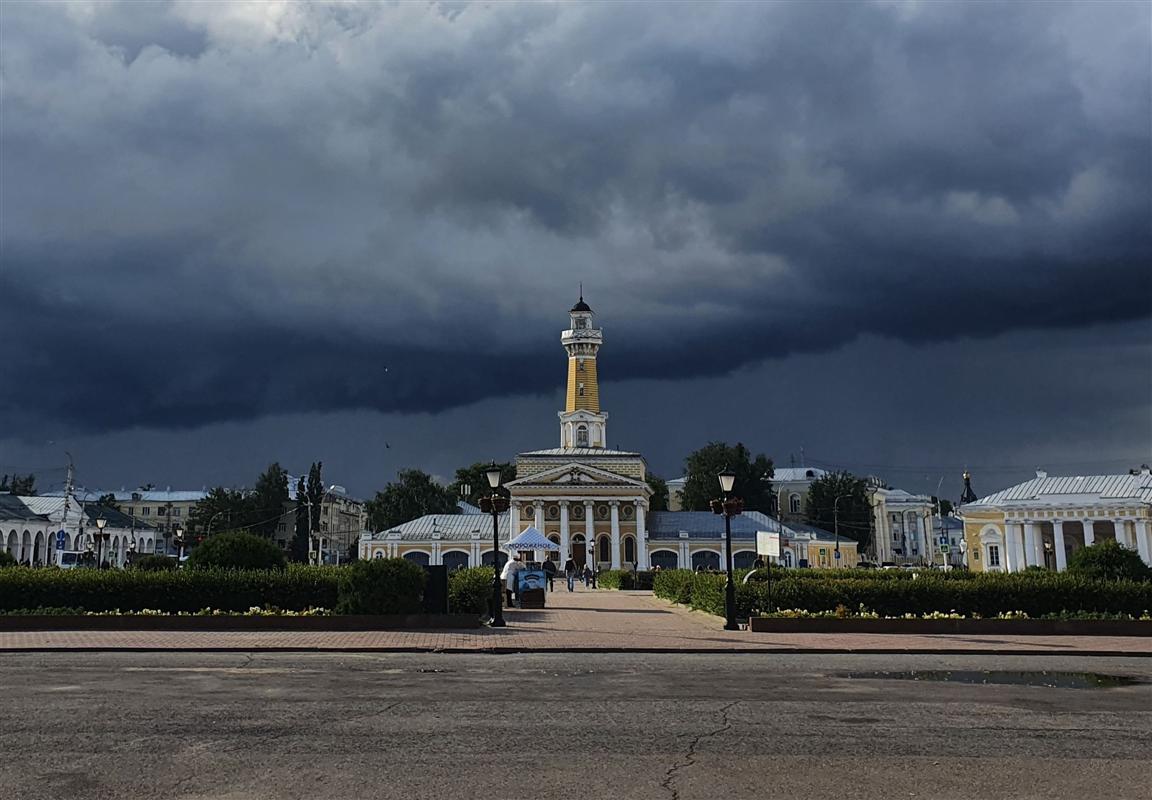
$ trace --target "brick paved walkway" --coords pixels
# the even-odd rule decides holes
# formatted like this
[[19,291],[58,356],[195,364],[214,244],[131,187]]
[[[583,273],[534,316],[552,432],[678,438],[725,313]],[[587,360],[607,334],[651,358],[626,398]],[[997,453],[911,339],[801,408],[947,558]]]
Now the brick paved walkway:
[[671,652],[724,651],[828,652],[1033,653],[1068,655],[1126,655],[1152,657],[1152,637],[1077,637],[849,634],[779,634],[723,631],[723,619],[676,607],[647,593],[581,590],[569,594],[558,581],[558,591],[548,594],[549,608],[538,611],[508,610],[509,628],[449,631],[309,632],[64,631],[0,633],[0,650],[169,650],[490,651],[667,651]]

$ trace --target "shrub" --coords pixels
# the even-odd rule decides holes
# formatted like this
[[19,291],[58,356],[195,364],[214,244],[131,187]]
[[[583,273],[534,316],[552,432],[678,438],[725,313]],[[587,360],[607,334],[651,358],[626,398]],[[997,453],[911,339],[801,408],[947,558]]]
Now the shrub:
[[10,553],[6,551],[0,551],[0,568],[16,566],[18,563],[15,557]]
[[404,558],[376,559],[359,561],[346,567],[341,571],[338,600],[336,608],[338,614],[412,614],[422,611],[422,597],[427,575],[423,568]]
[[449,609],[452,613],[475,613],[479,615],[490,613],[489,607],[493,596],[494,577],[492,568],[480,566],[458,570],[449,574],[448,581]]
[[135,557],[131,563],[130,568],[145,571],[171,571],[177,569],[177,563],[175,559],[166,556],[153,554],[148,554]]
[[[839,607],[865,610],[885,616],[955,612],[967,616],[994,617],[1001,613],[1020,611],[1032,617],[1078,613],[1142,615],[1152,608],[1152,582],[1098,580],[1070,573],[1034,572],[1007,574],[972,574],[962,580],[949,577],[948,573],[926,571],[911,579],[889,578],[871,574],[816,580],[800,571],[785,571],[779,581],[774,574],[771,599],[773,608],[805,609],[810,612],[833,612]],[[724,613],[724,576],[692,573],[685,570],[658,572],[655,583],[656,595],[717,615]],[[767,583],[754,582],[744,585],[738,580],[736,589],[737,613],[741,617],[768,610]]]
[[188,566],[195,569],[212,568],[227,568],[253,570],[276,570],[283,569],[286,563],[284,554],[274,543],[267,539],[247,533],[237,532],[228,532],[212,536],[194,548],[188,558]]
[[598,588],[622,590],[653,590],[653,580],[655,573],[648,571],[642,571],[636,572],[628,570],[606,570],[600,572],[598,576]]
[[1067,567],[1069,573],[1102,580],[1125,580],[1144,581],[1152,579],[1152,568],[1146,566],[1138,553],[1123,546],[1113,540],[1103,540],[1090,546],[1079,549],[1069,559]]
[[310,608],[335,608],[337,601],[338,578],[343,568],[294,565],[283,571],[252,571],[209,569],[172,571],[116,570],[0,570],[0,612],[41,607],[64,607],[93,611],[135,611],[154,609],[167,613],[194,612],[207,608],[229,611],[245,611],[254,606],[300,611]]

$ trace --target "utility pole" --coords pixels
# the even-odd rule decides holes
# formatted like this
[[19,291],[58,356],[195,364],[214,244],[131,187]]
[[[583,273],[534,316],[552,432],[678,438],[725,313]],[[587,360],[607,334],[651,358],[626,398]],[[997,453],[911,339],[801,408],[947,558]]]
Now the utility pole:
[[[65,450],[69,462],[66,475],[66,481],[63,510],[63,516],[61,522],[61,530],[67,531],[68,516],[70,508],[70,502],[74,489],[74,465],[72,455]],[[75,549],[79,548],[79,544],[74,544]],[[79,529],[76,536],[79,537]]]

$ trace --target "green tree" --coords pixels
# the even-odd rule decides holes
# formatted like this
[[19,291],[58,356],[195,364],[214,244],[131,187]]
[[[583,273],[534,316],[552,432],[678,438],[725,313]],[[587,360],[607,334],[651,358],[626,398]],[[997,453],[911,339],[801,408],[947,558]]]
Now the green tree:
[[[457,469],[455,475],[455,481],[448,487],[454,497],[460,497],[473,505],[478,505],[480,497],[490,495],[492,490],[489,486],[486,473],[490,466],[490,462],[476,462],[469,466]],[[509,490],[504,485],[516,478],[515,464],[508,462],[497,463],[501,473],[501,484],[497,492],[506,498],[510,495]],[[463,486],[470,488],[466,494],[462,493]]]
[[190,528],[203,535],[231,528],[243,526],[248,519],[250,508],[248,494],[242,490],[229,489],[224,487],[215,487],[193,507],[188,518]]
[[398,480],[388,484],[367,503],[367,509],[370,528],[374,531],[381,531],[428,514],[457,514],[456,494],[450,489],[435,482],[429,474],[417,469],[405,469],[398,472]]
[[5,493],[22,496],[33,496],[36,494],[35,485],[36,478],[34,474],[30,473],[26,475],[14,474],[10,476],[6,474],[0,478],[0,493]]
[[684,510],[709,510],[709,501],[718,497],[721,493],[717,475],[725,469],[731,469],[736,475],[733,494],[743,499],[746,509],[769,513],[771,509],[771,480],[774,474],[773,462],[761,453],[753,457],[750,451],[740,442],[733,446],[722,442],[712,442],[690,454],[685,461],[686,481],[682,496],[682,506]]
[[310,534],[309,509],[306,501],[307,495],[306,477],[300,476],[296,486],[296,500],[294,533],[291,551],[293,561],[303,563],[307,561],[310,544],[309,538]]
[[840,535],[858,542],[858,550],[862,553],[871,546],[871,509],[868,496],[866,481],[845,471],[825,474],[810,484],[807,496],[807,523],[828,531],[836,530],[837,510]]
[[256,570],[281,569],[285,566],[285,558],[280,549],[267,538],[244,532],[227,532],[213,536],[193,549],[188,558],[188,567],[193,568],[223,568]]
[[250,519],[245,527],[256,534],[271,538],[275,532],[285,513],[285,506],[289,499],[288,486],[288,475],[278,462],[274,462],[258,477],[253,491],[250,496]]
[[934,508],[938,505],[940,514],[944,516],[948,516],[951,515],[954,509],[953,503],[949,500],[932,496],[931,500]]
[[1089,546],[1079,549],[1068,559],[1067,572],[1101,580],[1129,580],[1142,581],[1152,579],[1152,568],[1146,566],[1138,553],[1121,545],[1116,540],[1106,539]]
[[646,476],[646,481],[649,487],[652,491],[652,495],[649,501],[649,511],[668,511],[669,493],[666,481],[660,477],[649,472]]
[[110,492],[99,497],[96,502],[97,506],[119,511],[118,503],[116,502],[115,495]]

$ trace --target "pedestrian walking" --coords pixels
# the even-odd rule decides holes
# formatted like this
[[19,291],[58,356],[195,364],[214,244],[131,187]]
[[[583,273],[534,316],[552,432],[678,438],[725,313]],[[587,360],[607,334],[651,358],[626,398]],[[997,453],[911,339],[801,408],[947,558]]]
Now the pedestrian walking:
[[547,558],[542,565],[542,570],[546,573],[548,591],[554,591],[554,581],[557,571],[557,567],[555,562],[551,558]]
[[574,591],[574,582],[576,577],[577,569],[575,562],[572,558],[568,558],[564,566],[564,570],[566,578],[568,591],[570,592]]
[[591,569],[586,565],[583,571],[583,580],[586,587],[591,585],[593,574]]

